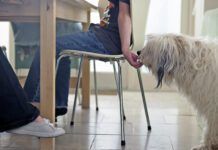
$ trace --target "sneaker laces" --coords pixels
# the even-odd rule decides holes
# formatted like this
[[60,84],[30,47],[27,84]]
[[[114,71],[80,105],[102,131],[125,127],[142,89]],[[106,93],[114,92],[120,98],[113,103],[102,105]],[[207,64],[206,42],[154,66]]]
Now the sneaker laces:
[[51,127],[54,131],[55,129],[55,128],[54,124],[51,123],[49,119],[44,118],[44,122],[50,126],[48,127]]

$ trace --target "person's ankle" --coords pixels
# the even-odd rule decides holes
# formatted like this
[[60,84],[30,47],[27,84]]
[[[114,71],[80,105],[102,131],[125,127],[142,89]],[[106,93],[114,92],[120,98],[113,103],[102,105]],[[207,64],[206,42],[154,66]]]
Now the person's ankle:
[[40,103],[36,102],[31,102],[32,105],[39,109],[40,107]]
[[55,109],[55,116],[57,117],[58,116],[62,116],[66,114],[67,112],[67,108],[65,107],[59,107]]
[[40,123],[44,122],[44,119],[40,116],[38,116],[34,121],[38,123]]

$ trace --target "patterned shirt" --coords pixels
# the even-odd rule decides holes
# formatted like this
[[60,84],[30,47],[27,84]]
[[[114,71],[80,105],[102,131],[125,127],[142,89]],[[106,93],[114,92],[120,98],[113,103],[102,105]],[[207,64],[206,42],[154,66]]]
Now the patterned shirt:
[[107,0],[109,1],[109,5],[106,7],[103,18],[101,19],[100,24],[93,24],[90,26],[90,30],[93,30],[97,37],[103,44],[106,49],[112,52],[110,53],[112,54],[120,54],[122,53],[121,48],[121,44],[119,32],[118,23],[119,6],[119,2],[123,2],[129,5],[130,4],[129,0]]

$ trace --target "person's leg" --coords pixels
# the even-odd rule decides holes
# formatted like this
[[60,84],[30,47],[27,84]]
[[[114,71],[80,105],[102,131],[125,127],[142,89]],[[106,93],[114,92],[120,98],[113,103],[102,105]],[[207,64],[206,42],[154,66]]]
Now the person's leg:
[[[34,102],[33,99],[36,93],[37,88],[39,83],[40,71],[40,52],[38,48],[35,53],[33,61],[29,70],[28,77],[27,75],[26,81],[24,87],[24,91],[26,92],[28,99],[28,101],[33,102]],[[40,101],[35,101],[38,102]]]
[[26,102],[27,99],[23,90],[19,83],[19,82],[16,76],[6,58],[0,48],[0,131],[18,127],[33,121],[34,120],[39,116],[39,110],[34,107]]
[[[89,31],[87,32],[79,32],[74,34],[61,37],[58,37],[56,41],[56,47],[57,57],[58,57],[60,52],[63,50],[76,50],[87,51],[104,54],[110,54],[104,47],[102,43],[97,39],[93,32]],[[65,58],[60,62],[59,66],[56,79],[56,107],[59,108],[67,108],[69,89],[70,69],[70,63],[69,58]],[[39,52],[37,52],[30,70],[27,81],[26,82],[25,87],[32,88],[30,87],[35,85],[32,85],[31,80],[35,83],[36,80],[39,84],[39,81]],[[40,92],[39,87],[34,88],[34,90],[37,90],[36,94],[33,99],[35,100],[33,101],[39,101],[40,97],[39,90]],[[28,89],[27,91],[28,95],[29,95]],[[33,91],[30,95],[34,93]],[[32,86],[28,86],[26,85],[30,85]]]
[[39,137],[53,137],[61,135],[65,133],[65,131],[61,128],[56,128],[50,124],[48,120],[41,117],[37,108],[33,106],[29,103],[27,103],[27,98],[22,88],[19,83],[19,82],[8,61],[0,48],[0,132],[2,132],[6,131],[10,133],[15,133],[20,134],[31,135]]
[[[24,89],[27,95],[28,99],[28,101],[32,103],[35,106],[39,106],[40,98],[40,84],[39,86],[40,78],[40,51],[41,50],[37,49],[27,77],[24,87]],[[58,73],[64,71],[63,77],[59,77],[61,76],[59,74],[56,79],[56,83],[64,78],[65,84],[64,84],[61,86],[57,86],[56,91],[56,110],[55,112],[59,115],[62,115],[66,113],[67,111],[65,102],[67,102],[67,97],[64,95],[68,95],[69,80],[68,81],[70,74],[70,63],[69,58],[64,58],[62,62],[61,60],[60,66],[62,66],[61,69],[59,69]],[[62,93],[60,96],[60,92],[57,92],[58,91],[60,91],[61,89]]]
[[[59,57],[59,53],[64,50],[76,50],[93,52],[103,54],[109,54],[109,52],[105,49],[103,45],[96,37],[92,31],[88,31],[90,32],[81,32],[66,36],[60,37],[57,38],[56,46],[57,54],[57,58]],[[70,62],[69,58],[65,58],[60,62],[57,74],[56,83],[56,99],[57,107],[59,107],[59,108],[67,106],[68,100],[69,91],[70,75]]]

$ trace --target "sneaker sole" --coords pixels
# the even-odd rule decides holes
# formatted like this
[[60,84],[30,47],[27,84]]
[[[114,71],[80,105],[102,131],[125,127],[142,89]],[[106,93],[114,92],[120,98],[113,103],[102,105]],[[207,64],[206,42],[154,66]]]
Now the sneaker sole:
[[26,135],[39,137],[46,138],[50,138],[60,136],[66,133],[63,131],[59,133],[52,134],[37,132],[35,132],[23,130],[18,130],[20,131],[6,131],[9,133],[17,134]]

